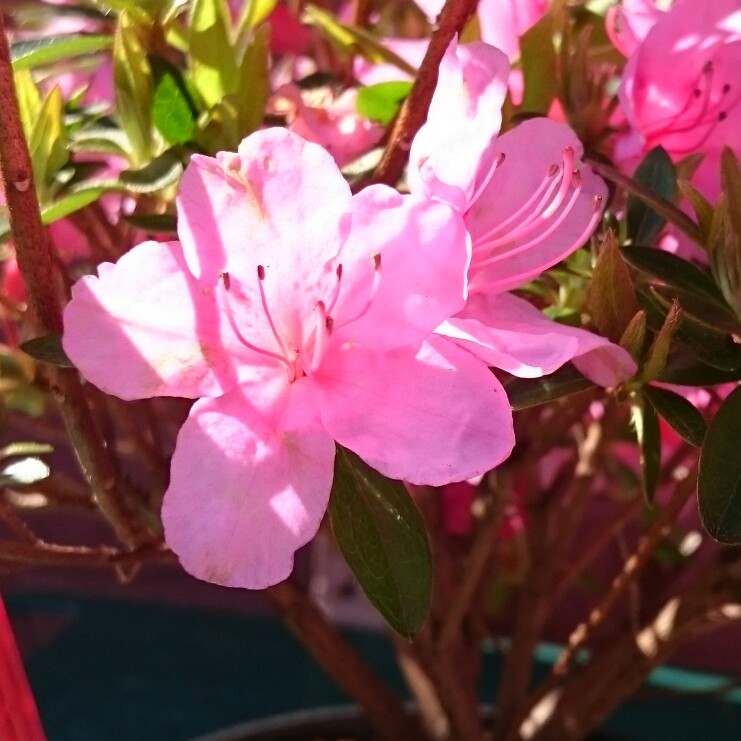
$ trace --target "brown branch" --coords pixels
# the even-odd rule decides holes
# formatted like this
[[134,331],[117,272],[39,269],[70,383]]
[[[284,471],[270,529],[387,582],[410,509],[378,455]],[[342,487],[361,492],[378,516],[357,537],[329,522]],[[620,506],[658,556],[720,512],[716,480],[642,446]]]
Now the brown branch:
[[52,544],[41,541],[34,544],[0,540],[0,563],[30,566],[121,566],[137,564],[150,560],[161,560],[172,561],[173,555],[163,543],[151,544],[129,551],[104,546],[96,548]]
[[371,179],[371,183],[384,183],[393,187],[398,183],[407,160],[413,138],[426,120],[429,108],[437,83],[440,63],[453,37],[460,32],[476,10],[478,0],[447,0],[439,16],[437,27],[431,37],[429,45],[410,93],[402,107],[395,123],[383,156]]
[[406,714],[402,704],[320,611],[303,591],[291,582],[287,581],[267,589],[266,593],[288,626],[327,673],[331,676],[338,686],[359,703],[370,720],[386,741],[421,741],[425,736],[415,721]]
[[[21,123],[14,84],[13,73],[2,13],[0,16],[0,164],[18,265],[27,289],[29,314],[35,331],[39,336],[62,332],[62,313],[58,295],[58,282],[44,228],[41,221],[30,156]],[[80,464],[103,514],[111,522],[122,541],[131,546],[152,540],[152,535],[133,513],[117,483],[115,465],[99,434],[88,406],[76,371],[48,366],[44,370],[49,386],[59,406],[71,442],[77,454]]]

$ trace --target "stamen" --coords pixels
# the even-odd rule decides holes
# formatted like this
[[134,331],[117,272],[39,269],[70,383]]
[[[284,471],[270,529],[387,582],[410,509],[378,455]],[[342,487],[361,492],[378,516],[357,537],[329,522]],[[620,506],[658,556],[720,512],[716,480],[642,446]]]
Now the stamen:
[[361,318],[367,313],[371,306],[380,286],[382,261],[380,252],[375,252],[370,256],[374,271],[373,283],[372,283],[368,298],[362,309],[357,315],[337,326],[332,325],[334,329],[339,329]]
[[478,200],[482,193],[489,184],[496,170],[502,165],[506,158],[506,153],[500,153],[495,159],[487,174],[481,183],[476,189],[474,193],[471,197],[466,210],[470,209],[477,200]]
[[[592,198],[592,208],[593,214],[584,230],[577,239],[570,243],[568,249],[551,261],[549,261],[552,266],[561,261],[573,252],[573,244],[581,245],[590,237],[602,217],[601,208],[603,199],[602,196],[597,195]],[[484,293],[489,291],[498,289],[501,284],[501,278],[478,285],[473,281],[469,286],[471,293]],[[540,273],[542,269],[540,266],[537,271],[527,270],[515,276],[508,276],[508,281],[520,280],[524,282],[534,274]]]
[[[562,204],[572,182],[578,193],[581,186],[581,177],[576,170],[572,170],[574,155],[574,150],[570,147],[565,147],[562,153],[563,159],[563,168],[556,171],[561,172],[560,185],[559,191],[547,207],[543,209],[558,184],[560,179],[553,180],[545,196],[531,214],[512,230],[493,240],[485,241],[496,232],[512,221],[512,216],[496,229],[481,237],[477,237],[473,253],[489,252],[503,246],[510,245],[514,240],[522,237],[539,228],[542,223],[555,214],[558,209]],[[553,170],[553,165],[548,170],[549,175]],[[570,173],[570,177],[565,176],[568,170]],[[518,213],[524,210],[519,208]]]
[[277,330],[268,307],[266,296],[263,285],[263,282],[265,278],[265,269],[263,265],[258,265],[257,268],[258,283],[263,310],[267,319],[272,333],[278,345],[283,356],[287,356],[288,354],[285,346]]
[[315,309],[319,315],[316,323],[314,344],[312,358],[310,366],[310,373],[315,373],[318,369],[326,349],[328,339],[332,323],[331,318],[327,314],[324,302],[318,301],[315,306]]
[[547,238],[560,227],[572,209],[576,201],[580,194],[580,187],[572,193],[570,198],[556,219],[551,222],[545,231],[528,241],[521,244],[515,248],[491,256],[480,262],[476,262],[474,266],[476,270],[501,261],[528,250],[535,245]]
[[529,211],[537,199],[543,196],[538,204],[532,211],[537,215],[549,200],[559,181],[555,176],[560,170],[559,166],[554,164],[550,166],[544,178],[526,202],[510,216],[502,222],[497,224],[486,233],[477,237],[474,246],[474,252],[484,247],[489,247],[484,242],[499,232],[507,229],[511,224],[516,222],[523,214]]
[[223,302],[224,308],[229,324],[238,340],[247,348],[265,356],[273,358],[281,362],[290,368],[290,364],[287,358],[271,351],[261,348],[249,342],[242,334],[237,325],[236,321],[229,298],[231,286],[231,280],[228,272],[223,271],[220,276],[224,288],[223,295]]
[[329,303],[327,309],[327,314],[329,314],[333,311],[339,297],[343,272],[343,266],[340,262],[337,266],[336,270],[337,282],[330,297]]

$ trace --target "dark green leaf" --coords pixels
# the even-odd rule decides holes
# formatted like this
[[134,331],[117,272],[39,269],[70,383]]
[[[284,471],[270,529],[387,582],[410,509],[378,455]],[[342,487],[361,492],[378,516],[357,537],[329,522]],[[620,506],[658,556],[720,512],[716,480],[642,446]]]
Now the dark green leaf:
[[699,461],[698,496],[700,514],[704,527],[713,538],[722,543],[735,544],[741,543],[741,456],[738,451],[741,438],[741,388],[736,388],[725,400],[709,426]]
[[550,375],[541,378],[527,379],[513,377],[504,382],[504,387],[512,409],[518,411],[527,408],[544,404],[594,387],[594,383],[585,377],[571,364],[567,364]]
[[708,272],[673,254],[661,249],[639,246],[623,247],[622,253],[626,261],[636,269],[671,286],[704,296],[708,300],[716,302],[722,307],[726,306],[722,293]]
[[[676,193],[676,175],[674,166],[668,154],[661,146],[657,146],[648,153],[639,165],[634,174],[633,179],[653,192],[668,201],[673,201]],[[628,232],[635,243],[647,244],[658,234],[665,224],[665,219],[636,197],[629,195],[627,201],[627,216]]]
[[644,496],[648,504],[653,504],[660,471],[661,447],[660,431],[657,415],[653,407],[645,398],[635,398],[632,408],[632,420],[635,428],[640,451],[640,459],[642,471],[642,482]]
[[691,386],[712,386],[741,380],[741,366],[735,371],[724,371],[700,362],[687,353],[675,352],[670,357],[664,370],[657,380],[666,383]]
[[431,557],[424,524],[410,496],[401,482],[388,479],[370,467],[352,452],[338,446],[335,463],[335,472],[329,509],[332,528],[339,547],[368,598],[392,628],[410,640],[421,627],[430,607],[432,580]]
[[643,391],[659,415],[685,440],[693,446],[701,447],[707,430],[707,426],[704,418],[694,405],[682,396],[672,391],[663,388],[652,386],[645,386]]
[[630,272],[621,254],[613,233],[608,231],[595,267],[589,293],[589,303],[594,321],[601,333],[613,341],[618,341],[638,310],[636,295]]
[[266,104],[270,93],[270,80],[269,76],[270,60],[270,25],[263,25],[255,30],[245,50],[239,72],[239,82],[235,97],[237,102],[239,127],[241,136],[246,136],[258,129],[264,120]]
[[131,214],[122,216],[126,222],[137,228],[149,233],[170,234],[176,234],[177,230],[177,217],[173,214]]
[[29,69],[58,62],[71,57],[89,54],[107,49],[112,45],[113,39],[109,36],[85,34],[64,34],[14,42],[11,46],[11,59],[15,70]]
[[66,354],[62,346],[62,335],[57,333],[30,339],[20,345],[20,349],[38,361],[63,367],[75,367]]
[[152,115],[153,123],[169,144],[180,144],[189,141],[192,137],[195,129],[197,117],[197,111],[180,72],[177,68],[166,60],[158,57],[151,57],[150,61],[154,83],[154,88],[152,104]]
[[144,167],[134,170],[125,170],[119,175],[120,182],[130,191],[144,194],[153,193],[178,182],[183,172],[183,167],[181,161],[171,153],[166,152],[153,160]]
[[377,121],[385,125],[389,124],[397,115],[412,86],[411,82],[396,81],[398,82],[385,82],[361,88],[358,92],[356,103],[357,112],[362,116],[370,120]]

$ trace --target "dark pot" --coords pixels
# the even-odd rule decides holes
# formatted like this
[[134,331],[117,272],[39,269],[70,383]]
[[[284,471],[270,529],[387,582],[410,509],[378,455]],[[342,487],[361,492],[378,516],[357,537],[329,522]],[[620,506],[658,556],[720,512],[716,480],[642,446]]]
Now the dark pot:
[[[375,738],[372,728],[359,708],[352,706],[337,706],[314,710],[293,712],[265,719],[242,724],[192,740],[194,741],[371,741]],[[589,736],[589,741],[622,741],[614,736],[601,733]]]

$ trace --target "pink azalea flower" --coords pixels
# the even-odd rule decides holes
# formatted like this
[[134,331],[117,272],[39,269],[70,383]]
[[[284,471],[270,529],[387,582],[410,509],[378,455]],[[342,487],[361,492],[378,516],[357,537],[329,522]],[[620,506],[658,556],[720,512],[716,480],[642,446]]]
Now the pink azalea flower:
[[115,265],[101,264],[98,276],[80,280],[65,313],[65,349],[86,378],[108,392],[128,400],[168,394],[198,399],[178,436],[162,513],[166,538],[186,569],[199,578],[229,586],[260,588],[282,581],[291,572],[294,552],[315,535],[326,508],[332,480],[335,439],[386,475],[418,484],[439,485],[483,474],[507,457],[514,443],[510,408],[501,386],[481,361],[431,331],[465,302],[465,271],[470,253],[460,219],[448,205],[374,185],[353,196],[328,152],[283,129],[267,129],[242,141],[238,154],[221,153],[215,158],[194,156],[184,176],[178,198],[180,242],[139,244]]
[[297,86],[288,83],[276,91],[269,105],[271,111],[286,116],[289,130],[307,140],[321,145],[332,154],[338,166],[342,167],[368,151],[380,140],[384,132],[384,128],[365,119],[358,114],[356,109],[357,89],[344,90],[337,98],[328,87],[302,93]]
[[677,0],[670,9],[652,24],[640,44],[636,45],[625,67],[618,95],[630,131],[616,142],[616,158],[630,165],[655,146],[662,145],[676,161],[696,151],[706,154],[692,181],[707,197],[714,199],[719,193],[718,166],[723,145],[741,152],[741,93],[737,71],[741,65],[741,9],[737,0],[719,0],[709,3],[699,3],[692,0]]
[[497,138],[510,65],[505,55],[483,42],[457,47],[454,41],[445,55],[427,121],[414,140],[411,151],[409,181],[412,192],[447,201],[461,213],[472,242],[472,258],[468,273],[469,299],[462,310],[435,330],[465,347],[490,364],[524,378],[549,374],[571,359],[592,380],[606,387],[634,374],[636,367],[627,352],[595,334],[553,322],[524,300],[508,294],[565,258],[585,242],[600,220],[606,188],[601,179],[581,164],[582,146],[568,125],[546,119],[532,119]]

